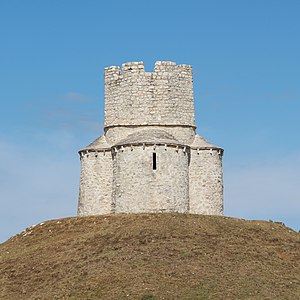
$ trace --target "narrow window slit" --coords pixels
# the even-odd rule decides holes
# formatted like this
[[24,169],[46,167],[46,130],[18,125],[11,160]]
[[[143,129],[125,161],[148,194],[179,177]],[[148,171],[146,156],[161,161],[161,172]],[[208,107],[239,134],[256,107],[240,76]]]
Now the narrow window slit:
[[153,170],[156,170],[157,166],[156,155],[156,153],[153,153]]

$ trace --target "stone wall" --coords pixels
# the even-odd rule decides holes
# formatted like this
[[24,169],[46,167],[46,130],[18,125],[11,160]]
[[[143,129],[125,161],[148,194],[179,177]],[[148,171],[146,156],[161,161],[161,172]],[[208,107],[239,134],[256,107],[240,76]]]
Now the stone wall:
[[191,149],[191,154],[189,174],[189,189],[190,209],[190,213],[198,214],[217,215],[223,215],[223,186],[222,163],[222,158],[219,154],[219,150],[197,150]]
[[[163,212],[188,212],[188,200],[189,194],[188,189],[189,185],[188,178],[188,153],[183,151],[183,148],[176,149],[175,147],[156,146],[155,151],[153,146],[142,146],[124,147],[124,150],[118,150],[114,159],[114,165],[113,200],[115,209],[114,213]],[[153,153],[156,153],[156,170],[153,170]]]
[[135,62],[127,63],[122,65],[122,70],[118,67],[113,67],[105,68],[105,127],[117,125],[167,124],[195,126],[194,115],[194,103],[193,90],[192,67],[188,65],[177,65],[173,62],[159,62],[155,64],[154,72],[145,72],[143,62]]
[[85,152],[81,153],[81,167],[80,184],[78,208],[78,215],[81,216],[99,214],[107,214],[112,212],[112,156],[111,151],[103,151],[101,152]]

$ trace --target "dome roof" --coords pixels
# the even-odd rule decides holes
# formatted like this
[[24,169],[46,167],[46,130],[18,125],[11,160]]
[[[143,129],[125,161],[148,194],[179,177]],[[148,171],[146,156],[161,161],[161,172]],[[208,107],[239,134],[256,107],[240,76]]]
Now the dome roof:
[[88,150],[106,150],[111,149],[110,145],[108,144],[104,135],[101,136],[95,140],[90,144],[81,150],[79,151]]
[[132,144],[140,144],[144,143],[157,144],[170,144],[181,145],[181,143],[168,133],[166,131],[157,129],[146,129],[148,130],[143,130],[130,134],[124,139],[123,139],[114,145],[115,146],[125,145]]
[[190,147],[196,149],[194,148],[201,149],[199,148],[206,149],[221,149],[221,148],[209,143],[203,138],[197,134],[196,134],[193,142],[190,146]]

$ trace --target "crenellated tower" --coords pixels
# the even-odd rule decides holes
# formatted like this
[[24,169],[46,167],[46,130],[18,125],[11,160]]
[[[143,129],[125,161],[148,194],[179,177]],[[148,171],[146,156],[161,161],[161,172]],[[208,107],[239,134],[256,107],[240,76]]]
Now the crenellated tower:
[[111,142],[115,142],[119,138],[124,138],[130,133],[134,132],[140,127],[150,126],[154,128],[158,126],[163,127],[171,134],[175,134],[182,129],[184,138],[189,137],[190,141],[193,139],[193,133],[195,129],[194,105],[192,71],[192,67],[188,65],[177,65],[173,62],[167,62],[157,61],[153,72],[145,72],[143,62],[132,62],[123,64],[121,69],[115,66],[106,68],[104,72],[105,78],[105,129],[108,139],[112,139]]
[[193,90],[192,71],[191,66],[185,65],[177,65],[172,62],[156,62],[154,72],[145,72],[143,62],[130,62],[122,65],[122,70],[118,67],[113,67],[105,68],[105,129],[117,126],[142,126],[163,125],[168,126],[181,125],[195,127]]

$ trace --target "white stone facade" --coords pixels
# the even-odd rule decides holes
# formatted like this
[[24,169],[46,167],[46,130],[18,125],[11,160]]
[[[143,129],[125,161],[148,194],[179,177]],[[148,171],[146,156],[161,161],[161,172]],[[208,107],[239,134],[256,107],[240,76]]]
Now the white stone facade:
[[117,213],[170,212],[223,215],[223,186],[222,163],[223,149],[208,143],[195,132],[192,68],[188,65],[176,65],[176,63],[159,61],[155,65],[154,72],[145,72],[143,62],[130,62],[122,65],[122,70],[118,67],[105,68],[105,134],[80,151],[81,166],[80,187],[78,209],[78,216]]

